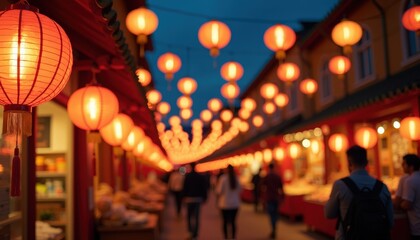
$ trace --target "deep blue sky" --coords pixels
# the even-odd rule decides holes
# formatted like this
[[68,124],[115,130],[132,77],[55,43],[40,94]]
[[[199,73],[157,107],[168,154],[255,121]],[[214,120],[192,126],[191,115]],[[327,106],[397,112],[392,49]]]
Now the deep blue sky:
[[[156,89],[162,93],[162,100],[170,103],[172,110],[165,119],[165,123],[171,115],[179,115],[179,110],[176,104],[176,100],[181,95],[176,86],[177,81],[182,77],[189,76],[195,79],[198,84],[198,89],[192,96],[194,102],[192,107],[194,114],[192,119],[199,118],[199,113],[206,108],[208,100],[214,97],[220,98],[227,106],[227,101],[220,95],[220,87],[227,82],[220,77],[220,68],[223,63],[234,60],[241,63],[244,68],[244,76],[238,82],[242,93],[256,77],[271,57],[273,53],[264,45],[263,36],[266,29],[277,23],[285,24],[297,31],[301,29],[299,20],[322,20],[340,0],[263,0],[259,1],[251,0],[150,0],[146,2],[150,9],[156,13],[159,19],[159,25],[152,37],[154,52],[147,52],[146,56],[150,66]],[[199,27],[204,23],[213,19],[221,21],[228,25],[232,34],[231,42],[220,51],[220,55],[215,59],[209,55],[209,51],[200,44],[197,36]],[[169,91],[167,81],[157,67],[157,60],[159,56],[168,51],[174,52],[180,57],[183,64],[180,71],[176,73]]]

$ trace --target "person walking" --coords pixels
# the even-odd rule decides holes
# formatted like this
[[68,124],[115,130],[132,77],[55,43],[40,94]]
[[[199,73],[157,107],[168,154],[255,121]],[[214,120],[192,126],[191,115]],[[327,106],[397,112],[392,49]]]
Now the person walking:
[[271,229],[270,238],[275,240],[276,236],[276,226],[278,215],[278,208],[280,203],[283,198],[284,194],[283,189],[283,184],[280,176],[276,172],[274,168],[274,163],[270,163],[268,167],[269,169],[268,173],[264,179],[262,180],[261,189],[263,191],[266,205],[268,214],[270,219]]
[[208,184],[204,176],[196,172],[195,168],[196,164],[195,162],[190,163],[191,168],[191,172],[187,173],[185,177],[183,188],[183,199],[187,206],[187,218],[188,230],[190,235],[188,239],[197,239],[199,227],[200,209],[201,204],[207,200],[207,188]]
[[409,175],[404,184],[401,205],[401,209],[406,210],[409,222],[411,237],[412,235],[412,240],[420,240],[420,171],[419,173],[420,165],[420,159],[417,155],[411,154],[407,154],[403,160],[403,166],[407,171]]
[[258,212],[260,198],[260,194],[261,176],[261,168],[259,168],[257,173],[253,175],[252,180],[251,178],[251,182],[253,185],[253,193],[254,207],[254,211],[257,212]]
[[168,183],[169,189],[173,195],[175,200],[176,206],[176,212],[178,217],[182,216],[181,215],[182,199],[182,193],[185,175],[180,172],[180,169],[176,169],[174,170],[173,170],[169,177],[169,181]]
[[216,193],[218,196],[218,206],[221,210],[223,219],[223,226],[222,226],[225,239],[236,239],[236,218],[238,210],[240,203],[240,194],[241,188],[238,180],[235,173],[232,165],[228,165],[226,173],[221,176],[216,187]]
[[337,223],[337,227],[335,239],[340,240],[357,239],[361,240],[368,239],[370,240],[379,239],[383,240],[390,239],[390,230],[393,224],[393,207],[390,193],[386,185],[372,177],[368,173],[365,169],[368,163],[366,150],[358,145],[354,145],[347,150],[346,153],[350,175],[349,177],[338,180],[334,182],[330,197],[325,206],[324,213],[327,218],[338,218]]
[[400,177],[399,181],[395,195],[395,197],[393,200],[394,208],[397,210],[401,210],[401,206],[403,193],[403,190],[405,182],[410,175],[409,172],[407,161],[412,163],[413,159],[418,158],[416,155],[412,154],[407,154],[402,157],[402,166],[404,173],[404,175]]

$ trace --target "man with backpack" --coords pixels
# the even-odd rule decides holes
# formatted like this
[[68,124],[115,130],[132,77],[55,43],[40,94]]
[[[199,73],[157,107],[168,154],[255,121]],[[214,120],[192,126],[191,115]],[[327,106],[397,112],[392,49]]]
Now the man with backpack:
[[377,180],[369,175],[365,168],[368,162],[366,149],[356,145],[349,148],[346,152],[350,176],[336,181],[333,186],[332,192],[324,210],[326,218],[338,218],[337,223],[336,239],[341,240],[348,240],[352,239],[363,240],[390,240],[390,230],[393,224],[393,208],[390,193],[385,185],[381,181]]

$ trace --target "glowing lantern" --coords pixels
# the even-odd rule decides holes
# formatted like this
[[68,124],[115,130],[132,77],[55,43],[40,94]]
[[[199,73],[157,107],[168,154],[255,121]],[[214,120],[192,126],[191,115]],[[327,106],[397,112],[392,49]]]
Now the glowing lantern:
[[349,71],[351,67],[351,63],[349,59],[347,57],[343,56],[334,56],[329,62],[329,70],[333,73],[338,75],[341,76],[345,74]]
[[171,118],[170,116],[169,123],[172,127],[174,126],[177,126],[181,124],[181,119],[177,116],[172,116]]
[[285,157],[285,153],[284,149],[280,147],[277,147],[273,149],[273,151],[274,159],[278,161],[283,161]]
[[241,132],[245,132],[249,130],[249,124],[247,122],[243,121],[242,121],[239,127],[239,129]]
[[140,68],[136,70],[136,74],[138,78],[138,80],[141,84],[143,87],[149,85],[151,81],[151,75],[149,71],[143,68]]
[[77,90],[70,97],[67,106],[68,115],[73,123],[74,124],[81,129],[93,131],[98,130],[111,122],[118,113],[119,109],[119,103],[117,97],[108,89],[95,85],[91,85]]
[[224,64],[223,64],[221,68],[220,73],[223,79],[227,81],[236,81],[240,79],[243,75],[244,71],[242,65],[237,62],[228,62]]
[[132,120],[129,116],[125,114],[119,113],[111,122],[99,130],[102,137],[105,142],[112,146],[118,146],[122,144],[126,139],[134,126],[134,124]]
[[180,111],[180,115],[182,119],[187,120],[191,118],[193,114],[193,113],[191,109],[181,109]]
[[286,94],[282,93],[280,93],[274,98],[274,102],[278,107],[282,108],[285,107],[288,103],[289,102],[289,98]]
[[140,56],[143,57],[144,55],[144,46],[147,42],[147,36],[153,33],[156,29],[158,25],[158,18],[154,12],[144,7],[140,7],[140,8],[133,10],[129,12],[126,18],[126,24],[127,28],[132,34],[137,35],[137,41],[140,45],[141,49],[140,50]]
[[164,116],[168,114],[170,112],[171,108],[170,104],[166,102],[160,102],[157,106],[157,111]]
[[160,92],[154,89],[149,90],[146,94],[147,99],[149,102],[151,104],[154,106],[160,102],[162,98],[162,96]]
[[157,66],[158,64],[158,69],[165,74],[165,78],[169,80],[173,79],[175,73],[179,71],[182,65],[181,60],[177,55],[170,52],[167,52],[159,57],[158,59]]
[[310,141],[310,149],[312,153],[317,154],[321,151],[322,148],[323,150],[323,143],[318,140],[314,140],[316,139]]
[[298,79],[300,75],[300,71],[298,66],[297,64],[288,62],[289,63],[284,63],[280,64],[277,70],[277,75],[279,79],[287,83],[290,83]]
[[139,157],[143,155],[145,152],[147,148],[148,150],[151,146],[150,145],[152,144],[150,139],[146,137],[142,139],[133,150],[133,154],[137,157]]
[[188,77],[184,77],[179,80],[177,86],[180,92],[184,94],[184,95],[188,95],[188,96],[195,92],[197,88],[197,82],[192,78]]
[[273,99],[278,93],[278,88],[275,84],[271,83],[266,83],[262,85],[260,89],[260,93],[263,98],[267,100]]
[[262,126],[264,122],[264,119],[259,115],[255,115],[252,120],[253,125],[258,128]]
[[252,113],[247,110],[248,109],[241,108],[238,113],[239,117],[245,120],[249,118],[251,114]]
[[267,102],[266,103],[265,102],[263,106],[263,110],[266,114],[270,115],[272,114],[276,111],[276,107],[274,103],[272,102]]
[[216,98],[214,98],[209,100],[207,105],[209,109],[213,112],[218,112],[223,106],[223,105],[221,100]]
[[246,98],[242,100],[241,104],[241,108],[244,109],[248,110],[250,112],[254,111],[256,107],[256,101],[254,99],[250,98]]
[[295,159],[299,157],[301,153],[301,145],[297,143],[292,143],[288,145],[288,152],[289,156],[293,159]]
[[305,94],[310,96],[318,90],[318,86],[317,82],[313,79],[308,78],[303,80],[302,80],[299,86],[301,92]]
[[193,104],[193,102],[191,98],[186,96],[182,96],[177,99],[177,105],[180,109],[184,109],[191,108]]
[[419,31],[420,29],[420,6],[414,6],[405,11],[404,15],[403,13],[402,22],[403,26],[408,30],[413,31]]
[[348,147],[348,141],[347,137],[343,134],[334,134],[332,135],[331,135],[328,141],[329,148],[334,152],[340,152],[347,149]]
[[362,127],[357,130],[355,134],[355,142],[362,147],[367,149],[371,148],[375,146],[378,140],[377,132],[372,128],[368,127]]
[[203,122],[209,122],[211,120],[213,116],[211,111],[206,109],[204,110],[200,113],[200,117]]
[[121,146],[125,151],[130,151],[134,149],[145,135],[143,129],[137,126],[134,126],[130,132],[128,136]]
[[221,89],[221,93],[223,97],[224,97],[230,101],[232,101],[239,95],[240,91],[239,87],[236,83],[232,82],[230,82],[225,84],[224,84]]
[[289,27],[285,25],[280,24],[276,24],[265,31],[264,36],[264,42],[267,47],[271,50],[276,52],[276,58],[280,60],[284,59],[286,55],[285,52],[293,46],[296,40],[296,35],[294,31]]
[[223,128],[223,125],[221,121],[219,120],[214,120],[213,122],[212,120],[211,127],[213,130],[219,130]]
[[228,110],[229,109],[224,109],[220,114],[220,118],[223,120],[221,121],[228,122],[233,118],[233,114],[232,111]]
[[344,53],[349,55],[352,51],[351,46],[357,43],[361,39],[363,32],[362,27],[357,23],[353,21],[345,20],[343,20],[335,26],[332,31],[331,36],[334,42],[338,45],[344,48]]
[[402,137],[412,140],[420,140],[420,118],[418,117],[405,117],[401,122],[400,128],[399,130]]
[[[1,87],[0,94],[0,104],[4,106],[3,126],[3,134],[12,134],[17,137],[21,135],[28,136],[32,135],[31,122],[32,118],[31,108],[52,99],[62,91],[69,79],[73,62],[72,48],[69,38],[61,27],[55,22],[46,16],[38,13],[38,9],[31,6],[25,1],[21,1],[17,4],[13,4],[6,10],[0,12],[0,83]],[[20,196],[20,161],[18,143],[16,145],[12,162],[10,196]]]
[[212,20],[206,23],[201,26],[198,33],[198,37],[201,44],[206,48],[210,49],[210,54],[213,58],[219,55],[219,49],[223,48],[229,43],[231,36],[231,32],[227,25],[221,22]]
[[264,162],[271,162],[273,158],[273,155],[272,150],[267,148],[268,149],[264,149],[262,152],[263,154],[263,158]]

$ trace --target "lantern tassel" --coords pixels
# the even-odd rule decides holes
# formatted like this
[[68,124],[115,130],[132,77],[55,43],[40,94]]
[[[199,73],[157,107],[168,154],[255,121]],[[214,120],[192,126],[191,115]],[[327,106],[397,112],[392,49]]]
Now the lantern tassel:
[[11,189],[10,193],[11,197],[16,197],[20,196],[20,164],[21,166],[19,154],[19,149],[16,145],[16,147],[14,151],[14,156],[12,162],[12,166],[11,185]]

